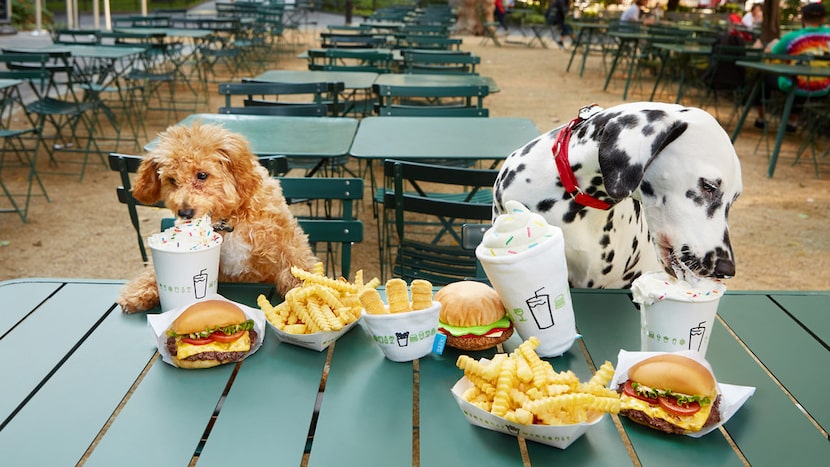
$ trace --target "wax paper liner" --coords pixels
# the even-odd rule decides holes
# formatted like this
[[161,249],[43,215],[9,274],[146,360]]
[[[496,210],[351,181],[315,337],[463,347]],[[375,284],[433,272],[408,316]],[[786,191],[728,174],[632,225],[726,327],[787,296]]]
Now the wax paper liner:
[[[511,422],[503,417],[499,417],[468,402],[463,397],[463,393],[474,385],[464,376],[451,389],[452,394],[468,422],[476,426],[514,436],[521,436],[528,440],[562,449],[566,448],[578,439],[591,427],[597,424],[605,417],[604,413],[588,423],[583,423],[567,425],[543,425],[539,424],[527,425]],[[482,359],[481,361],[485,363],[490,360]]]
[[[158,350],[162,357],[163,361],[171,365],[176,366],[172,361],[172,357],[166,346],[167,337],[166,333],[173,322],[189,305],[167,311],[161,314],[149,315],[147,317],[148,324],[151,328],[155,336],[157,342]],[[264,337],[266,320],[264,314],[260,309],[252,308],[242,304],[229,300],[218,294],[213,294],[205,297],[205,300],[220,300],[237,305],[244,313],[248,319],[254,320],[254,328],[257,334],[257,341],[252,343],[251,350],[243,357],[246,358],[258,350],[262,343]]]
[[[721,399],[719,407],[720,413],[720,422],[714,425],[705,428],[698,432],[685,434],[690,437],[699,438],[715,430],[728,421],[755,392],[755,387],[733,385],[718,382],[717,386]],[[616,388],[628,379],[628,369],[639,361],[657,355],[663,354],[667,352],[633,352],[620,350],[615,374],[610,384],[610,388]],[[685,356],[694,359],[703,365],[714,374],[709,363],[697,351],[680,351],[671,353]]]
[[283,342],[318,351],[322,351],[326,349],[334,342],[354,327],[360,321],[360,317],[359,319],[345,326],[339,331],[327,331],[308,334],[296,334],[288,333],[279,329],[270,322],[266,320],[270,329],[274,331],[279,340]]

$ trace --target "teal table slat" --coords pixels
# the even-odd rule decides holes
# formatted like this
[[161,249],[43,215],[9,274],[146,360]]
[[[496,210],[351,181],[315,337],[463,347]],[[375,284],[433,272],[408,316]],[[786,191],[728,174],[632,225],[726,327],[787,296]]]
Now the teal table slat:
[[260,448],[244,450],[244,465],[268,465],[276,463],[283,465],[300,465],[326,358],[326,352],[316,352],[293,345],[280,343],[269,328],[263,345],[258,351],[243,362],[199,459],[198,466],[229,466],[241,463],[238,439],[234,435],[244,428],[246,444]]
[[59,287],[60,283],[49,282],[39,283],[41,282],[21,283],[6,282],[0,286],[0,301],[3,305],[3,309],[0,313],[0,336],[4,335],[9,330]]
[[348,464],[358,466],[381,465],[388,466],[412,466],[412,401],[413,367],[411,363],[397,363],[385,359],[382,352],[362,326],[357,326],[337,341],[335,347],[308,465],[312,467]]
[[103,437],[85,465],[89,467],[100,466],[135,466],[188,465],[212,416],[235,365],[224,365],[208,369],[194,370],[179,369],[165,363],[159,358],[155,362]]
[[[143,314],[125,315],[116,307],[85,342],[55,373],[48,382],[22,409],[0,435],[0,450],[5,465],[74,465],[79,461],[156,351],[154,339]],[[110,307],[118,289],[112,286],[105,291],[97,286],[95,296],[109,296]],[[48,448],[44,448],[43,440],[49,440]],[[76,311],[63,309],[72,316]],[[69,284],[67,288],[79,287]],[[90,307],[98,306],[88,302]]]
[[794,316],[797,320],[818,337],[825,346],[830,346],[830,299],[827,295],[811,294],[806,295],[792,294],[782,294],[772,293],[772,298],[786,308],[788,312]]
[[[594,362],[598,364],[605,360],[615,363],[620,349],[638,351],[640,346],[639,329],[639,313],[626,293],[610,291],[606,293],[598,293],[594,291],[589,295],[572,291],[577,327]],[[665,465],[668,458],[674,466],[687,465],[691,466],[708,465],[741,465],[740,459],[734,452],[724,437],[717,432],[698,439],[688,437],[662,434],[621,417],[621,421],[640,461],[645,466]],[[713,331],[712,339],[728,337],[726,330],[721,327]],[[742,381],[725,381],[737,384],[746,384]]]
[[[743,454],[751,465],[806,465],[824,465],[830,457],[830,444],[797,407],[735,339],[726,335],[725,329],[721,326],[712,336],[707,354],[714,371],[723,382],[757,387],[756,392],[736,414],[725,425],[725,429],[740,448]],[[759,297],[748,302],[735,299],[727,293],[721,304],[722,315],[733,315],[741,301],[749,307],[744,311],[758,314],[764,313]],[[803,370],[811,367],[793,358],[789,364]],[[788,344],[778,345],[778,351],[785,352]],[[724,321],[728,323],[736,320],[730,317]],[[768,322],[769,326],[774,330],[775,323]],[[826,356],[826,350],[821,350],[822,354]],[[815,371],[824,371],[818,367]]]
[[[63,287],[52,298],[0,340],[0,355],[15,357],[0,359],[0,375],[4,375],[0,400],[0,424],[12,413],[20,402],[24,400],[79,342],[96,321],[102,318],[113,304],[121,284],[81,284]],[[33,343],[32,336],[49,337]],[[83,306],[69,307],[65,304],[83,304]]]
[[459,354],[453,349],[448,348],[443,356],[428,356],[419,360],[420,372],[420,458],[422,466],[438,466],[453,463],[447,460],[463,456],[465,465],[486,466],[498,467],[512,465],[522,465],[521,454],[518,442],[515,437],[472,425],[466,419],[451,394],[451,387],[463,376],[463,372],[456,367],[455,363]]
[[[826,431],[830,431],[830,405],[827,401],[827,381],[826,372],[830,365],[830,354],[825,347],[811,336],[776,305],[773,301],[762,296],[752,295],[727,295],[722,299],[719,309],[719,315],[742,339],[752,352],[762,361],[766,367],[819,423]],[[827,315],[830,311],[826,307],[823,314]]]
[[[603,421],[592,427],[580,438],[564,450],[529,441],[527,445],[531,463],[535,465],[546,465],[554,462],[563,465],[614,465],[619,466],[626,465],[630,459],[627,449],[623,442],[611,416],[606,415]],[[567,353],[560,357],[549,360],[557,372],[571,370],[579,377],[580,381],[586,381],[592,377],[593,371],[589,366],[583,354],[581,344],[577,341]],[[598,368],[604,360],[594,362]],[[615,363],[615,359],[610,359],[611,363]]]

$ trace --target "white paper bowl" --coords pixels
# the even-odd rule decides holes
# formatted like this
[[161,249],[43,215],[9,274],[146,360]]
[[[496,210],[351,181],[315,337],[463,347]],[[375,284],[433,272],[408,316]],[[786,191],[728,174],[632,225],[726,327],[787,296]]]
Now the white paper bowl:
[[366,327],[387,358],[392,361],[399,362],[408,362],[428,355],[432,349],[438,326],[441,303],[433,300],[431,307],[421,310],[389,314],[369,314],[364,309],[362,316]]
[[338,339],[355,326],[361,320],[359,319],[347,325],[339,331],[320,332],[309,334],[292,334],[279,329],[266,319],[269,327],[273,330],[280,341],[317,351],[322,351],[328,348],[330,344]]
[[462,377],[451,389],[452,394],[469,423],[487,429],[515,436],[521,436],[528,440],[562,449],[566,448],[583,435],[588,429],[601,421],[605,417],[604,413],[588,423],[583,423],[568,425],[523,425],[511,422],[503,418],[492,414],[464,400],[463,393],[473,385],[466,377]]

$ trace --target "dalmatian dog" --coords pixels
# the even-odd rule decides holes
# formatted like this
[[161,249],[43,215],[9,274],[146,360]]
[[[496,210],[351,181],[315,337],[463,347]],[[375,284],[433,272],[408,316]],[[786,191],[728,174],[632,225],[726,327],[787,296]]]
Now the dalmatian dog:
[[531,141],[511,154],[504,163],[494,184],[494,216],[505,212],[505,203],[511,199],[520,202],[563,230],[570,286],[590,288],[628,288],[643,272],[664,270],[671,275],[693,283],[703,277],[728,278],[735,275],[735,263],[727,222],[729,209],[742,191],[740,163],[729,137],[715,119],[704,110],[671,104],[639,102],[603,109],[595,105],[581,108],[578,118]]

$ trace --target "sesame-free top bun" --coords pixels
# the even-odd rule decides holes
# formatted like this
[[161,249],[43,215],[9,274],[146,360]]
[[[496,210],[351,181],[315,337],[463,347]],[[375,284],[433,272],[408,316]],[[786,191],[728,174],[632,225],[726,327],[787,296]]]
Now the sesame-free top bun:
[[206,300],[189,306],[171,325],[172,329],[178,334],[187,334],[201,332],[208,328],[216,328],[245,322],[247,318],[243,311],[236,305],[232,303],[220,300]]
[[629,379],[653,388],[670,389],[674,392],[690,395],[702,395],[707,396],[714,400],[717,396],[716,381],[708,369],[693,359],[683,356],[671,354],[661,354],[641,361],[630,368],[628,372]]
[[498,293],[492,288],[483,283],[475,281],[459,281],[443,286],[435,295],[435,299],[442,304],[439,316],[440,321],[453,326],[469,327],[490,324],[502,318],[505,314],[504,306]]

